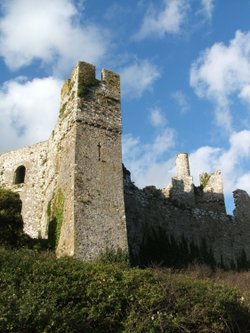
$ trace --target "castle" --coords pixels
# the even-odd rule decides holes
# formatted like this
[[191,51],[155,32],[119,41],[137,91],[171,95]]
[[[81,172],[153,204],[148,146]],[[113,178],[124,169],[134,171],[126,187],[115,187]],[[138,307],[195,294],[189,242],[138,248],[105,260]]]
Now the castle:
[[172,265],[177,265],[187,261],[198,261],[226,267],[236,267],[250,262],[250,199],[246,191],[236,190],[234,194],[236,207],[232,216],[226,214],[221,175],[218,171],[210,175],[204,174],[200,176],[200,186],[195,187],[190,173],[187,153],[178,154],[176,162],[176,175],[165,189],[159,190],[152,185],[140,190],[131,182],[130,173],[122,164],[121,155],[121,137],[120,80],[117,74],[104,69],[101,74],[101,80],[96,79],[95,66],[84,62],[79,62],[61,89],[61,102],[59,118],[55,128],[48,140],[0,155],[0,186],[19,192],[22,203],[22,212],[25,232],[33,238],[49,238],[52,229],[56,238],[56,251],[58,256],[67,255],[86,260],[92,260],[108,249],[129,251],[132,263],[142,265],[152,262],[161,262]]

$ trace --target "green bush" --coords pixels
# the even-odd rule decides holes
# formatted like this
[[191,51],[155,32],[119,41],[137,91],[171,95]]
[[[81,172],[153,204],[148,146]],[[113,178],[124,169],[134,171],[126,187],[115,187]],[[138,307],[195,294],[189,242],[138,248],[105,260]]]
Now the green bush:
[[5,245],[16,246],[20,243],[23,233],[23,223],[21,215],[21,206],[22,204],[18,194],[13,192],[9,190],[0,188],[0,244]]
[[242,302],[239,294],[233,289],[207,281],[201,281],[188,276],[171,274],[170,270],[134,269],[124,268],[123,264],[85,263],[69,258],[55,260],[54,255],[48,252],[40,253],[29,250],[12,250],[0,249],[0,332],[58,332],[117,333],[122,332],[126,333],[189,332],[195,333],[208,332],[248,332],[249,312]]
[[49,247],[48,240],[39,238],[37,239],[33,239],[24,233],[23,228],[23,222],[21,212],[22,203],[18,194],[9,190],[0,188],[0,245],[5,247],[16,248],[24,247],[37,249],[41,250],[45,250]]

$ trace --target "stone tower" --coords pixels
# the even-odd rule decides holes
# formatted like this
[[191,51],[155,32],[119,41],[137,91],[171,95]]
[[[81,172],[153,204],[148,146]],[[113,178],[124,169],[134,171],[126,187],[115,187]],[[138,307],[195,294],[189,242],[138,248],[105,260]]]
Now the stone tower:
[[[94,66],[83,62],[79,62],[72,74],[71,78],[65,83],[62,89],[61,103],[62,117],[73,117],[72,125],[74,130],[72,151],[74,151],[74,179],[73,183],[74,193],[74,255],[79,258],[91,259],[108,248],[120,249],[127,249],[127,240],[125,220],[121,152],[121,123],[120,100],[120,80],[118,75],[107,70],[103,70],[100,82],[96,79]],[[62,228],[61,238],[57,251],[59,255],[63,254],[64,244],[67,243],[68,233],[64,233]]]

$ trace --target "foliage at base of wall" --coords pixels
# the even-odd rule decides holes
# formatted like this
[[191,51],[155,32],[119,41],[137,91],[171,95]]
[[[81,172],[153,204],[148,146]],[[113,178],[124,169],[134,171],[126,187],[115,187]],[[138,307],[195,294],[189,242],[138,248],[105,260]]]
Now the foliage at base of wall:
[[35,251],[25,250],[12,251],[0,249],[0,332],[34,332],[55,332],[122,333],[140,333],[144,332],[156,333],[160,332],[169,333],[190,332],[194,333],[207,332],[212,333],[229,332],[248,332],[250,315],[249,310],[245,305],[237,291],[209,281],[203,281],[180,274],[172,274],[170,270],[125,268],[117,264],[87,263],[68,258],[55,260],[54,256],[48,252],[41,254]]
[[193,243],[188,243],[184,236],[184,235],[177,241],[173,235],[166,234],[165,230],[159,227],[157,229],[145,224],[143,232],[144,238],[140,248],[140,251],[137,257],[131,257],[132,263],[142,266],[159,265],[177,268],[182,268],[187,266],[192,263],[205,264],[213,268],[216,264],[212,251],[207,245],[205,239],[201,239],[200,247]]
[[23,223],[21,213],[21,208],[22,204],[19,195],[9,190],[0,188],[0,244],[5,245],[13,246],[17,246],[20,242],[23,235]]
[[63,192],[59,189],[58,191],[54,193],[51,200],[49,201],[47,210],[48,220],[48,244],[51,249],[55,249],[59,243],[61,228],[63,220],[64,200],[64,196]]
[[22,203],[18,193],[13,192],[10,190],[0,188],[0,245],[5,247],[12,248],[18,248],[23,247],[32,249],[45,250],[48,248],[48,240],[39,238],[40,239],[33,239],[24,233],[23,228],[23,222],[21,214],[21,209]]
[[250,269],[250,262],[247,258],[245,251],[243,249],[235,263],[231,261],[231,265],[225,266],[222,256],[219,263],[216,263],[212,249],[207,244],[206,239],[202,238],[199,245],[196,244],[187,240],[184,235],[178,240],[172,235],[167,234],[165,230],[159,227],[155,228],[149,225],[144,225],[143,235],[144,235],[143,241],[140,247],[139,253],[135,256],[131,253],[130,262],[131,260],[132,265],[147,266],[158,265],[176,268],[183,268],[187,267],[191,264],[206,265],[213,269],[217,267],[227,270],[230,269],[240,271]]

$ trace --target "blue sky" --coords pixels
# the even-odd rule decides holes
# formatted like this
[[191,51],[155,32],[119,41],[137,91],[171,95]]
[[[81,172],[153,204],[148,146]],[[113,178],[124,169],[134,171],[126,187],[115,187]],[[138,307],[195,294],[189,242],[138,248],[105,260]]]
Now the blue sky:
[[0,153],[49,138],[58,116],[60,87],[79,59],[96,64],[98,76],[102,67],[112,70],[121,74],[123,129],[123,160],[132,173],[134,180],[140,187],[153,184],[161,188],[166,186],[174,172],[174,164],[176,153],[185,151],[189,153],[191,172],[197,185],[199,173],[221,169],[224,181],[224,189],[229,209],[232,209],[232,191],[237,188],[244,189],[250,193],[250,11],[250,0],[125,0],[44,0],[39,2],[32,0],[0,0],[0,115]]

